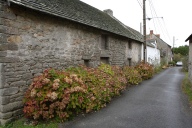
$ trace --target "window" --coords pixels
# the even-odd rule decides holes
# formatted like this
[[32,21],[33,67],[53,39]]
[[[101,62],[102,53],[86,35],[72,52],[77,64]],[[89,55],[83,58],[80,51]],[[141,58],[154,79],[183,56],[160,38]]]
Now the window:
[[102,35],[101,38],[101,49],[106,50],[108,50],[108,46],[109,48],[108,43],[108,36],[106,35]]
[[88,60],[84,60],[84,65],[88,67],[90,66],[89,63],[91,61]]
[[132,49],[132,41],[130,39],[128,42],[128,48],[131,49]]
[[131,58],[128,58],[128,66],[132,66],[132,63]]
[[109,64],[109,57],[101,57],[100,60],[102,63]]

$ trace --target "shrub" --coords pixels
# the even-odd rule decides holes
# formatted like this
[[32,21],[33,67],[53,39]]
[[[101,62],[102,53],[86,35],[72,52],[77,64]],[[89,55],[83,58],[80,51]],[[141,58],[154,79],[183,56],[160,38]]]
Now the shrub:
[[58,118],[64,121],[81,112],[90,112],[94,110],[98,110],[106,106],[106,103],[110,102],[112,97],[119,95],[126,87],[127,83],[132,84],[136,84],[140,83],[142,79],[149,79],[153,74],[153,70],[152,66],[148,64],[140,63],[136,68],[130,67],[124,67],[123,69],[117,66],[111,66],[106,64],[102,64],[97,68],[92,68],[83,66],[75,67],[71,67],[63,71],[59,71],[52,69],[48,69],[43,72],[43,74],[34,78],[32,83],[29,87],[24,96],[24,109],[23,109],[25,117],[37,120],[44,119],[48,120],[52,118]]
[[153,76],[154,72],[153,66],[148,63],[141,62],[140,64],[139,64],[135,67],[136,69],[140,74],[143,80],[145,80],[149,79]]
[[183,65],[182,68],[183,71],[186,72],[188,71],[188,56],[186,56],[182,58]]
[[50,119],[55,117],[59,117],[63,121],[67,119],[80,112],[84,111],[89,112],[93,110],[98,110],[106,106],[106,103],[111,101],[111,98],[115,96],[120,94],[120,92],[126,88],[126,80],[124,75],[122,71],[119,67],[114,66],[112,67],[108,65],[103,64],[97,68],[88,68],[83,66],[77,67],[71,67],[64,71],[58,71],[51,69],[45,70],[43,74],[39,76],[34,78],[32,83],[29,88],[25,94],[24,99],[24,108],[23,110],[26,117],[29,118],[38,120],[41,119]]
[[175,66],[176,65],[175,61],[171,61],[167,63],[170,65]]
[[75,112],[78,112],[85,106],[83,101],[85,100],[84,94],[88,93],[87,92],[87,88],[85,84],[80,77],[79,77],[75,74],[71,74],[63,71],[63,72],[58,71],[51,69],[49,70],[45,70],[43,74],[39,76],[34,78],[32,83],[29,88],[25,94],[24,101],[25,105],[24,106],[24,113],[27,118],[40,119],[49,119],[54,117],[57,115],[60,119],[64,120],[66,119]]
[[155,66],[154,69],[154,74],[156,74],[162,71],[162,66],[160,64],[159,66]]
[[188,97],[191,108],[192,106],[192,82],[191,84],[190,80],[188,76],[188,73],[185,73],[185,76],[182,82],[182,89],[183,91]]
[[123,66],[123,71],[129,84],[134,85],[136,85],[140,83],[141,81],[142,83],[142,79],[141,76],[137,70],[133,67],[125,66],[124,68]]

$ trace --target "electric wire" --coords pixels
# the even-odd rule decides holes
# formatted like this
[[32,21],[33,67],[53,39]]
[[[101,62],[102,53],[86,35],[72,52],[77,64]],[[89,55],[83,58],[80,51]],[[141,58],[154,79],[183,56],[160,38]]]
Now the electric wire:
[[[166,37],[166,34],[168,38],[171,43],[171,40],[167,29],[165,23],[164,19],[163,22],[164,20],[164,26],[166,33],[167,34],[164,33],[163,26],[160,20],[158,19],[157,19],[159,24],[164,37]],[[150,5],[152,8],[156,17],[158,17],[154,6],[152,1],[150,0],[149,0],[150,4]],[[162,17],[162,19],[163,19],[163,18]]]
[[138,0],[137,1],[139,4],[141,8],[142,10],[143,8],[141,2]]
[[[144,4],[139,0],[137,0],[137,1],[139,4],[141,8],[142,10],[143,8],[142,4]],[[146,19],[149,18],[146,12]]]
[[[163,29],[161,22],[158,18],[157,21],[158,21],[158,25],[159,25],[161,30],[164,37],[166,37],[164,32]],[[151,6],[155,15],[155,17],[158,17],[155,9],[153,4],[151,0],[149,0]],[[154,20],[155,20],[155,19],[154,18]]]
[[164,18],[163,21],[165,28],[167,34],[170,42],[171,42],[170,34],[169,33],[165,23]]
[[[152,19],[154,17],[153,14],[152,7],[149,1],[150,12],[151,10]],[[155,20],[153,20],[153,21],[155,32],[157,32],[156,29]]]

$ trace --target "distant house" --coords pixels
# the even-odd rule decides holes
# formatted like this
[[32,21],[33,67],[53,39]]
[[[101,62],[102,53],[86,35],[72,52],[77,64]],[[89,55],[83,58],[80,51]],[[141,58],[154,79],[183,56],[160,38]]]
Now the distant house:
[[149,35],[146,36],[147,40],[152,40],[150,39],[155,40],[156,40],[157,45],[157,49],[161,50],[160,51],[161,62],[167,64],[168,64],[168,62],[172,61],[172,55],[173,57],[172,53],[171,46],[165,42],[160,38],[160,34],[155,34],[154,35],[153,30],[151,30]]
[[148,63],[149,63],[156,66],[160,65],[160,51],[157,47],[157,43],[156,40],[152,39],[151,40],[147,40],[146,42],[147,46],[147,57],[146,58]]
[[190,81],[192,82],[192,34],[185,40],[186,42],[189,41],[189,54],[188,67],[188,73]]
[[4,124],[14,118],[22,114],[22,101],[23,95],[28,86],[32,81],[33,77],[41,73],[44,69],[49,68],[63,69],[70,66],[75,66],[80,64],[84,64],[88,66],[95,67],[97,66],[102,62],[113,65],[117,65],[121,66],[126,65],[132,65],[141,61],[142,47],[143,41],[139,36],[134,34],[136,32],[132,29],[127,29],[126,26],[114,19],[112,10],[101,11],[79,0],[0,0],[0,78],[0,123]]

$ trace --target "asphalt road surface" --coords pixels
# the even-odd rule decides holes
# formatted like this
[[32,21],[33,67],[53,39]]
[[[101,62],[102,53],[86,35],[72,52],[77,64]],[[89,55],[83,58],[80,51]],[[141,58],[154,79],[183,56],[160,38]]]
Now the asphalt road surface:
[[175,68],[170,68],[155,76],[151,79],[143,82],[139,85],[131,88],[131,89],[124,91],[122,95],[114,99],[111,103],[107,105],[107,107],[99,111],[83,116],[82,115],[76,118],[72,121],[64,123],[59,125],[60,128],[192,128],[192,111],[189,107],[186,96],[182,93],[181,88],[181,84],[183,77],[184,79],[184,74],[180,72],[180,67],[173,67]]

